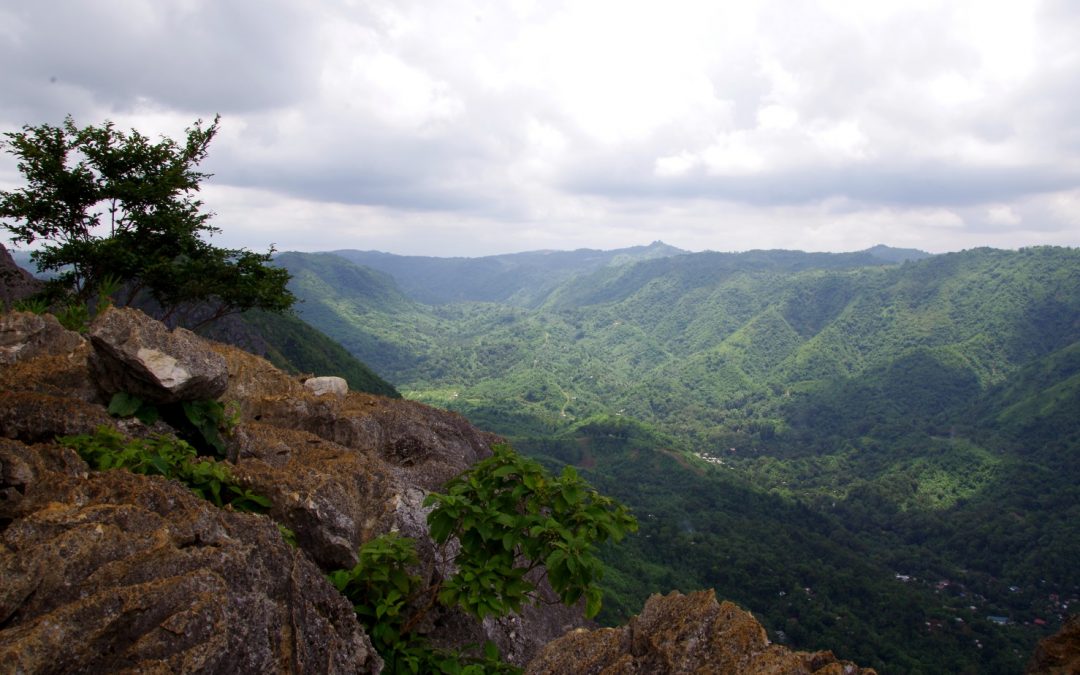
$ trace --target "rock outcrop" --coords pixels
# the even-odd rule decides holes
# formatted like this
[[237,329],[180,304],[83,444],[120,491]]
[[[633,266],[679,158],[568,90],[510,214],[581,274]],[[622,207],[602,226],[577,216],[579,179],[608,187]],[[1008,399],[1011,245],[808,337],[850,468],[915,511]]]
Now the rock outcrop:
[[[138,311],[110,309],[92,322],[89,339],[61,328],[52,317],[15,313],[0,316],[10,358],[0,374],[0,482],[0,670],[38,671],[53,658],[58,671],[374,672],[380,663],[346,602],[323,578],[323,572],[354,565],[359,545],[392,529],[417,539],[423,578],[433,581],[452,574],[452,564],[427,536],[424,495],[490,452],[495,436],[478,431],[459,415],[414,403],[351,392],[320,396],[259,357],[179,331],[170,331]],[[269,516],[232,513],[198,499],[178,483],[116,471],[94,472],[71,451],[54,444],[57,436],[92,432],[104,424],[132,437],[173,431],[159,421],[155,427],[109,417],[104,406],[115,391],[136,392],[146,400],[167,403],[216,392],[239,418],[226,443],[233,474],[244,486],[271,500]],[[436,608],[422,627],[434,643],[450,647],[493,639],[510,659],[523,665],[547,642],[584,621],[579,608],[530,608],[521,615],[479,622],[459,612]],[[274,521],[294,531],[299,550],[286,546]],[[200,375],[206,386],[186,388],[178,370]]]
[[269,519],[217,509],[175,482],[119,471],[91,472],[73,451],[53,445],[33,446],[0,439],[0,524],[0,578],[0,670],[7,672],[293,672],[378,673],[382,665],[349,605],[306,556],[288,546]]
[[109,308],[95,319],[89,332],[94,349],[90,364],[98,385],[106,394],[124,392],[136,395],[149,402],[161,404],[204,399],[215,399],[225,391],[227,384],[227,372],[225,360],[207,348],[203,339],[183,328],[168,329],[158,321],[151,320],[140,311],[128,308]]
[[1025,675],[1075,675],[1080,674],[1080,615],[1072,615],[1066,621],[1060,630],[1052,636],[1046,638],[1039,643],[1025,670]]
[[528,675],[604,674],[615,675],[673,673],[732,674],[746,675],[765,674],[865,675],[875,672],[838,659],[830,652],[794,652],[780,645],[770,644],[764,629],[749,613],[729,602],[718,603],[711,590],[684,595],[675,592],[665,596],[655,595],[649,598],[642,612],[625,627],[578,630],[548,644],[526,669]]

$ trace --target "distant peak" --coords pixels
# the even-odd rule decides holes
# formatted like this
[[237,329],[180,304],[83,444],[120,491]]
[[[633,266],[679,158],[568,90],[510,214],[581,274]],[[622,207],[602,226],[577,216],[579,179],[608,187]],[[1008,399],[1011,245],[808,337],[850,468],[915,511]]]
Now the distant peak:
[[917,249],[901,248],[891,247],[883,244],[879,244],[865,250],[864,252],[876,258],[890,262],[904,262],[910,260],[918,260],[930,257],[933,255]]

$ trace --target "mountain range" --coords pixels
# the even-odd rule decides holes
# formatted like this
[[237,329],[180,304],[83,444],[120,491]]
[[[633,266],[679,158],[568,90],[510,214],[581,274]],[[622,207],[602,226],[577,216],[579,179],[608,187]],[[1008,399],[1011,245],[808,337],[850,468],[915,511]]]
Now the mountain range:
[[411,398],[460,412],[552,466],[573,463],[599,488],[631,504],[642,521],[642,533],[608,554],[610,590],[605,621],[621,621],[649,592],[710,587],[758,613],[775,638],[802,648],[824,647],[887,672],[1016,672],[1040,635],[1059,625],[1080,593],[1080,421],[1080,250],[1063,248],[981,249],[940,255],[883,247],[848,254],[771,251],[690,253],[659,243],[614,251],[537,252],[482,258],[419,258],[373,252],[283,253],[275,261],[293,273],[292,289],[302,300],[297,312]]

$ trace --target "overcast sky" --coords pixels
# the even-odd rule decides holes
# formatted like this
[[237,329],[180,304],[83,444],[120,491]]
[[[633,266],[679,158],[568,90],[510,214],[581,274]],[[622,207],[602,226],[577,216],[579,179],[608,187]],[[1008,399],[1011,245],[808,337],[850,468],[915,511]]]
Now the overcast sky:
[[[275,242],[279,250],[377,249],[401,254],[478,255],[539,249],[616,248],[658,240],[690,250],[734,251],[752,249],[857,250],[879,243],[938,252],[979,246],[1080,245],[1080,2],[1019,0],[593,1],[309,0],[6,0],[0,9],[0,130],[62,120],[69,112],[81,126],[110,119],[122,127],[179,138],[192,122],[221,114],[221,131],[203,168],[215,174],[201,195],[223,231],[215,243],[261,250]],[[0,157],[0,188],[20,185],[13,158]]]

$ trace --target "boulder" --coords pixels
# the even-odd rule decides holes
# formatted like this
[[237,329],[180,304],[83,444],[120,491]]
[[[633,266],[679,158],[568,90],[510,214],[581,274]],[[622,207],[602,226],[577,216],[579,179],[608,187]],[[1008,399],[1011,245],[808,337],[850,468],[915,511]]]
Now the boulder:
[[407,482],[427,490],[436,489],[478,460],[490,455],[490,447],[501,440],[498,436],[479,430],[458,414],[419,403],[351,391],[344,396],[316,396],[297,380],[277,369],[264,359],[226,345],[214,344],[212,349],[226,360],[228,367],[228,387],[221,400],[237,403],[241,419],[283,428],[306,431],[325,440],[365,453],[375,453],[389,464],[400,469]]
[[124,392],[136,395],[151,403],[163,404],[195,400],[217,399],[226,389],[228,372],[225,360],[208,347],[206,341],[182,327],[171,330],[138,310],[127,308],[110,308],[95,318],[90,327],[90,336],[94,351],[89,363],[99,386],[106,395]]
[[348,385],[344,378],[333,376],[311,377],[303,382],[304,386],[310,391],[317,396],[329,394],[343,396],[348,393]]
[[15,391],[0,391],[0,436],[29,443],[51,441],[58,436],[92,433],[96,428],[103,425],[112,426],[115,422],[102,406],[91,404],[76,398],[66,398],[33,392]]
[[527,666],[526,674],[623,674],[728,673],[735,674],[776,673],[834,675],[864,675],[875,672],[838,659],[830,652],[796,652],[769,642],[764,628],[747,612],[729,602],[717,603],[713,590],[684,595],[674,592],[666,596],[653,595],[647,601],[640,615],[635,617],[624,627],[574,631],[548,644]]
[[0,441],[0,524],[0,670],[7,672],[284,672],[378,673],[382,665],[348,603],[304,555],[288,546],[269,518],[218,509],[175,482],[121,471],[91,472],[70,450]]
[[65,329],[52,314],[39,315],[27,312],[11,312],[0,315],[0,365],[7,366],[42,356],[65,354],[70,353],[83,343],[83,338],[76,332]]

